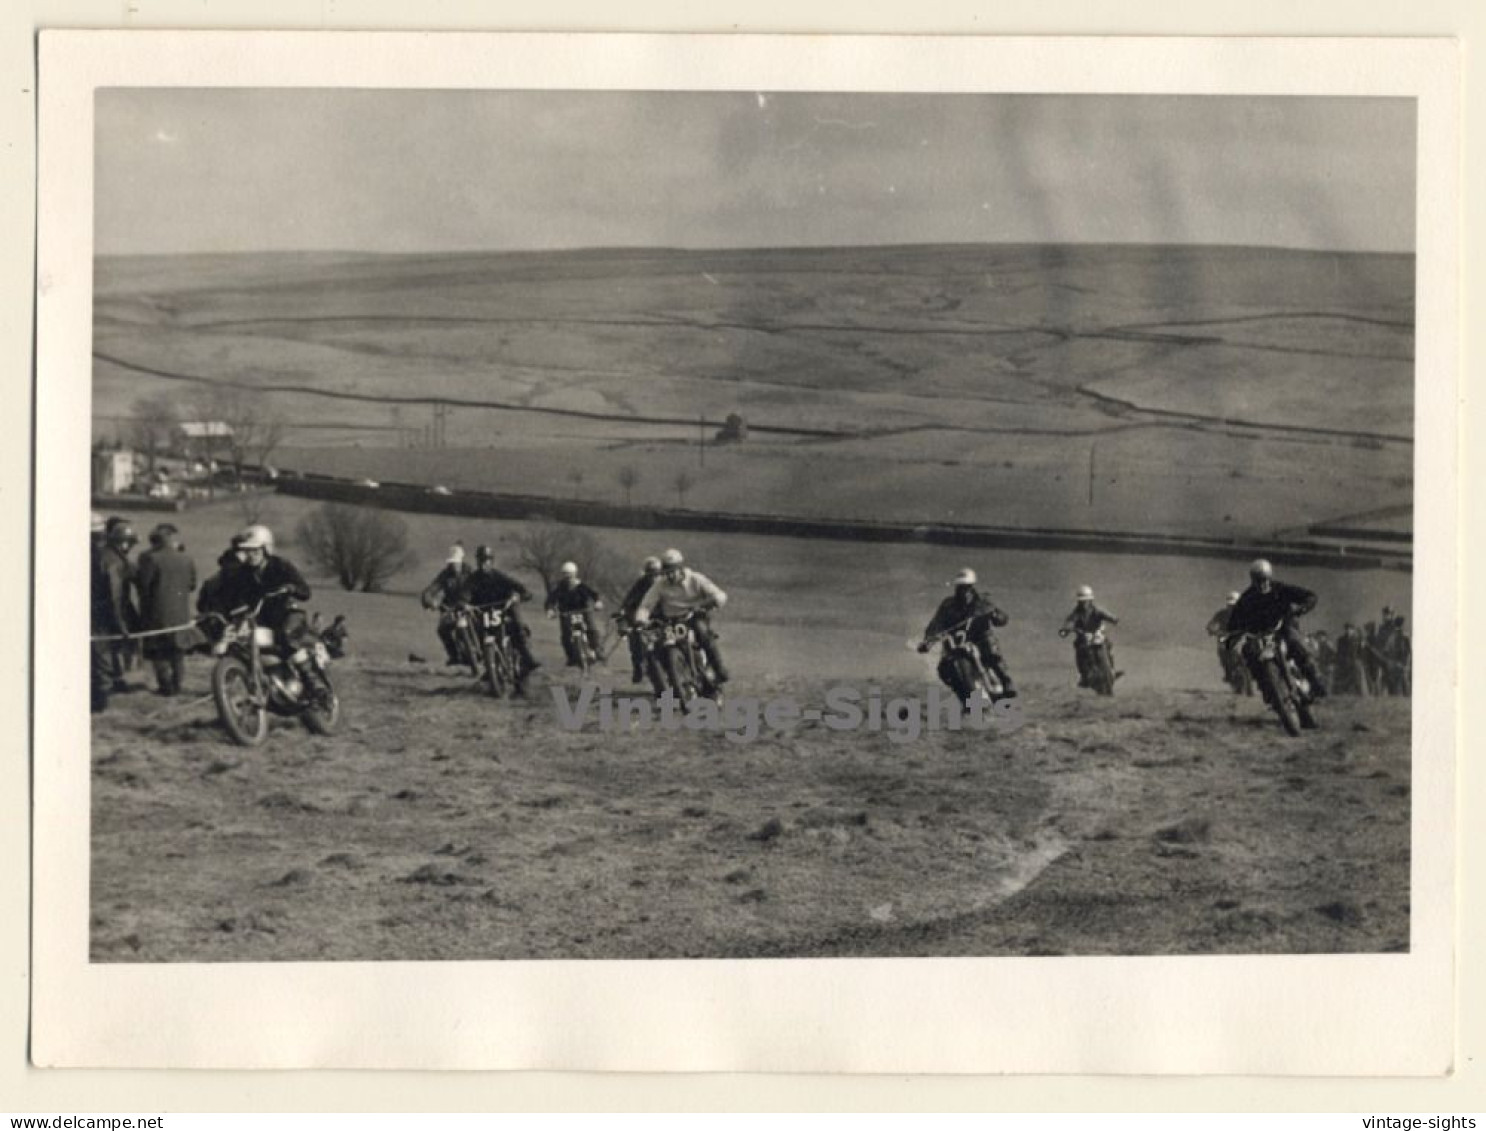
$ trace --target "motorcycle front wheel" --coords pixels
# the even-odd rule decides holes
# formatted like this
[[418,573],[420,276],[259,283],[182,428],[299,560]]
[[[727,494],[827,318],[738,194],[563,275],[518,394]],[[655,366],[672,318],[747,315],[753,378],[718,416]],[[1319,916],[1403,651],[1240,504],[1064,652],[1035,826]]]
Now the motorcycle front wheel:
[[493,698],[501,698],[505,690],[504,665],[494,641],[490,640],[483,642],[482,652],[484,667],[484,681],[487,689]]
[[1269,691],[1268,700],[1282,724],[1287,734],[1294,737],[1299,735],[1302,724],[1301,716],[1294,697],[1281,673],[1273,662],[1266,662],[1261,670]]
[[1091,662],[1092,675],[1091,684],[1098,695],[1111,697],[1114,695],[1114,677],[1110,662],[1108,653],[1103,646],[1096,646],[1092,649]]
[[229,654],[220,658],[213,670],[212,679],[213,695],[221,721],[233,740],[240,745],[254,747],[262,744],[266,739],[269,727],[267,706],[262,697],[256,693],[251,672],[247,664],[238,656]]

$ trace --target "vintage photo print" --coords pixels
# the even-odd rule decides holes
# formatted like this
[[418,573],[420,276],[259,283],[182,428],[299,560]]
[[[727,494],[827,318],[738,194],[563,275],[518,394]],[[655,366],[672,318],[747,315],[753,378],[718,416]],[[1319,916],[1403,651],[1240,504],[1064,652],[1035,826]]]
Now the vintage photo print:
[[[1447,1066],[1454,543],[1453,398],[1453,54],[1436,44],[475,37],[77,35],[44,39],[38,501],[58,548],[38,551],[38,670],[57,676],[37,726],[38,1031],[56,1063],[298,1064],[445,1066],[1037,1071],[1440,1071]],[[1344,1037],[1249,1046],[1238,1035],[1270,1009],[1325,1014]],[[1408,1042],[1366,1029],[1392,991],[1416,1027]],[[783,1011],[808,1031],[758,1044],[749,1027]],[[263,1024],[226,1037],[212,1023],[251,999]],[[639,1042],[604,1035],[613,1018],[643,1023]],[[1028,1041],[1022,1017],[1058,1019]]]

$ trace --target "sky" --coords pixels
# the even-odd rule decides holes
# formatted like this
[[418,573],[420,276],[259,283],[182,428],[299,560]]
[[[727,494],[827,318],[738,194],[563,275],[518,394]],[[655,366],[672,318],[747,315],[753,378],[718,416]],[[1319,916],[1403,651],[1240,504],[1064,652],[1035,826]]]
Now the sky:
[[648,246],[704,248],[1006,242],[1230,244],[1357,251],[1411,252],[1414,247],[1415,106],[1409,99],[1281,97],[420,91],[212,89],[106,89],[96,100],[95,252],[102,254],[299,250],[422,252]]

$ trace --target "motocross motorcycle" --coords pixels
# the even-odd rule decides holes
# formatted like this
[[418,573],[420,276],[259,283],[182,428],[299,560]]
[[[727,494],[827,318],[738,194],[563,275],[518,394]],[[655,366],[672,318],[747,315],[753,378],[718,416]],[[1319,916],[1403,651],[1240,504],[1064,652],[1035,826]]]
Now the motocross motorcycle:
[[340,701],[329,674],[331,654],[323,638],[312,629],[313,641],[295,652],[291,662],[279,654],[273,629],[258,624],[263,601],[236,609],[221,617],[226,626],[211,650],[217,659],[212,674],[213,695],[221,722],[233,740],[243,746],[259,746],[268,738],[270,714],[301,719],[309,730],[320,735],[333,734],[341,719]]
[[590,636],[587,618],[582,612],[564,612],[562,616],[572,645],[578,656],[581,673],[586,677],[598,661],[598,656],[594,642]]
[[[658,687],[668,687],[684,706],[699,697],[710,699],[720,705],[723,700],[722,689],[708,656],[696,634],[693,612],[678,618],[652,621],[645,626],[648,662],[651,667],[652,682]],[[669,651],[675,679],[671,679],[662,658],[662,650]]]
[[458,603],[440,608],[440,616],[447,618],[452,630],[456,658],[464,665],[469,667],[473,675],[480,676],[483,672],[483,659],[479,633],[476,627],[478,612],[469,605]]
[[1005,689],[996,675],[985,666],[971,631],[974,617],[939,635],[924,641],[921,650],[926,651],[936,643],[942,644],[944,651],[939,665],[941,673],[954,675],[953,686],[964,690],[963,702],[967,705],[977,694],[994,701],[1005,697]]
[[486,688],[493,697],[500,698],[509,690],[519,690],[521,679],[520,661],[514,646],[512,633],[520,630],[508,613],[516,600],[513,598],[499,604],[467,607],[471,620],[479,671]]
[[1077,666],[1086,686],[1102,696],[1114,696],[1115,675],[1111,664],[1105,635],[1102,628],[1093,631],[1064,629],[1059,630],[1059,635],[1065,637],[1073,630]]
[[1253,695],[1253,678],[1247,663],[1241,655],[1237,655],[1225,645],[1225,651],[1223,660],[1225,681],[1235,694],[1249,696]]
[[1283,625],[1277,625],[1265,632],[1239,632],[1225,637],[1225,642],[1237,649],[1262,694],[1265,702],[1275,713],[1289,736],[1298,736],[1302,729],[1314,729],[1317,725],[1311,710],[1314,699],[1313,689],[1292,656],[1282,633]]

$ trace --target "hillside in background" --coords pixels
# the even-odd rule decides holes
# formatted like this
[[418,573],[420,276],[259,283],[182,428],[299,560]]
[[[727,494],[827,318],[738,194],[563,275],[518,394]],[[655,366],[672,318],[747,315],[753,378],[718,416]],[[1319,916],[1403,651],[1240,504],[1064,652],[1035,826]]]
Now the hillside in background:
[[[636,499],[736,511],[1249,535],[1411,502],[1412,495],[1413,257],[1206,247],[947,246],[698,252],[666,250],[416,256],[306,255],[144,257],[98,261],[95,315],[95,431],[108,436],[138,397],[163,390],[183,399],[195,383],[228,382],[263,390],[264,404],[298,422],[274,462],[293,468],[479,488],[619,499],[621,468],[641,469]],[[753,429],[748,443],[697,453],[698,417],[717,422],[740,411]],[[442,450],[403,450],[399,443],[424,438],[434,400],[453,401]]]

